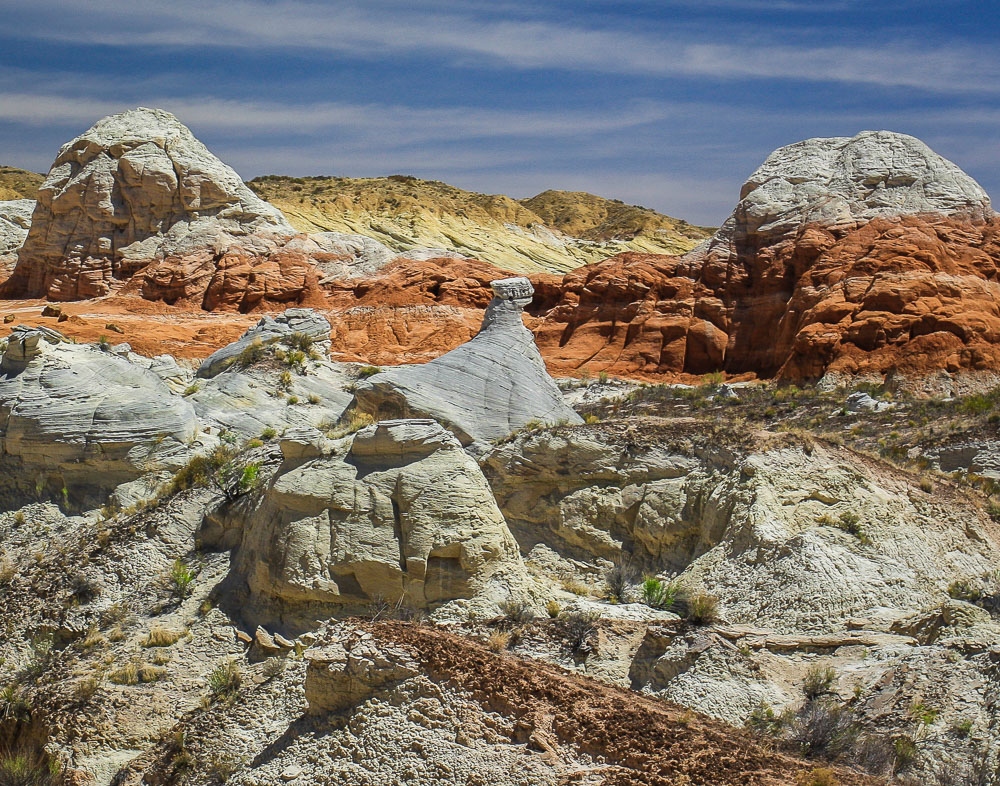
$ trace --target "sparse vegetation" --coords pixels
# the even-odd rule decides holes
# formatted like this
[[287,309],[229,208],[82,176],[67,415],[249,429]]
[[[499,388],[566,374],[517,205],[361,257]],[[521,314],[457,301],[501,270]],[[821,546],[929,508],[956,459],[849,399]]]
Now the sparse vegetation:
[[227,659],[218,665],[210,674],[207,681],[211,695],[218,700],[229,700],[235,697],[242,683],[242,671],[239,663],[231,659]]
[[381,368],[377,366],[365,365],[358,370],[358,378],[365,379],[381,372]]
[[719,620],[718,609],[719,602],[716,596],[705,593],[695,593],[686,599],[686,610],[683,618],[696,625],[708,625],[713,624]]
[[831,667],[820,664],[814,664],[809,667],[803,683],[803,692],[808,700],[813,700],[830,692],[836,680],[836,673]]
[[179,558],[174,561],[170,570],[169,577],[169,584],[172,594],[179,599],[184,599],[190,596],[193,591],[193,583],[196,577],[196,573]]
[[185,631],[167,628],[160,625],[153,625],[141,645],[148,648],[153,647],[168,647],[173,645],[185,635]]
[[249,367],[262,360],[267,355],[267,350],[258,338],[244,348],[237,357],[237,364],[244,368]]
[[609,598],[616,602],[627,601],[628,596],[638,577],[638,572],[632,564],[631,559],[628,555],[624,555],[605,571],[604,578]]
[[668,610],[673,608],[677,599],[679,588],[676,584],[664,582],[655,577],[649,576],[643,580],[641,587],[642,602],[654,608]]

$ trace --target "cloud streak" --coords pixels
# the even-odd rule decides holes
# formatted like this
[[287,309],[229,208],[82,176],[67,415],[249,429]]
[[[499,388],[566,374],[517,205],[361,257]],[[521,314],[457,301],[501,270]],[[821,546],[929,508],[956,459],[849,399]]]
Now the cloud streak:
[[130,13],[122,17],[120,3],[100,0],[88,3],[84,14],[53,0],[38,0],[20,16],[44,15],[51,23],[44,25],[19,24],[16,29],[28,36],[58,42],[86,42],[115,47],[144,47],[272,49],[362,58],[427,55],[465,66],[504,66],[522,69],[557,69],[652,76],[733,80],[778,79],[969,93],[1000,93],[1000,59],[992,46],[945,42],[929,46],[926,41],[889,40],[831,45],[803,33],[782,30],[752,39],[735,27],[722,36],[717,25],[707,28],[685,25],[657,32],[575,24],[508,14],[504,19],[477,13],[460,13],[447,3],[434,13],[376,0],[358,5],[349,3],[321,4],[292,0],[265,3],[260,0],[176,0],[170,4],[152,0],[132,0]]

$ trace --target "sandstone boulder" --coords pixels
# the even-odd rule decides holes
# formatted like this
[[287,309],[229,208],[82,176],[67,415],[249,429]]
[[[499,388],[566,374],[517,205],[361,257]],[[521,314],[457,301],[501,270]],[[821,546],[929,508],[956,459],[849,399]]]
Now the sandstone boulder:
[[297,335],[300,342],[315,343],[315,352],[325,354],[329,350],[330,324],[324,317],[309,309],[289,309],[276,317],[268,316],[262,317],[258,324],[247,331],[236,341],[216,351],[202,362],[197,371],[197,376],[206,379],[214,377],[232,365],[244,351],[254,346],[265,347]]
[[531,301],[534,289],[526,278],[495,280],[492,285],[495,296],[486,311],[480,332],[471,341],[425,364],[390,368],[358,383],[355,389],[356,408],[379,419],[387,417],[432,417],[450,428],[464,444],[501,437],[531,421],[579,423],[581,418],[564,403],[558,388],[547,372],[532,335],[522,322],[521,309]]
[[194,437],[198,422],[192,405],[177,395],[151,370],[96,345],[72,345],[53,329],[16,326],[0,361],[0,434],[6,473],[5,491],[15,494],[28,488],[59,488],[66,501],[89,499],[156,466],[151,454],[156,450],[168,451]]
[[238,571],[247,579],[251,600],[248,608],[265,619],[281,610],[282,622],[329,616],[331,609],[356,608],[380,599],[417,608],[434,608],[461,598],[493,603],[524,591],[526,578],[516,545],[479,468],[452,434],[430,420],[384,421],[360,430],[352,437],[322,444],[322,454],[314,458],[296,441],[259,507],[247,520],[237,558]]

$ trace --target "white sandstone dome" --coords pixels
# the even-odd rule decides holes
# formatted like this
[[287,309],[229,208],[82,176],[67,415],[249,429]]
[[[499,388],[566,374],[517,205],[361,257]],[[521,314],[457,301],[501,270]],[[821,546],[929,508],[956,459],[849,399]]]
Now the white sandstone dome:
[[814,138],[780,148],[772,153],[744,184],[734,216],[746,233],[772,234],[813,222],[827,224],[854,223],[888,215],[935,213],[951,214],[966,213],[975,219],[992,215],[989,197],[980,185],[958,167],[912,136],[886,131],[864,131],[853,137]]
[[64,299],[106,294],[115,278],[126,278],[145,263],[171,255],[206,249],[214,252],[223,251],[235,242],[261,244],[267,236],[287,237],[296,233],[278,209],[253,194],[234,170],[215,157],[175,116],[163,110],[140,108],[101,119],[87,131],[63,146],[40,189],[28,236],[20,253],[15,283],[28,294]]

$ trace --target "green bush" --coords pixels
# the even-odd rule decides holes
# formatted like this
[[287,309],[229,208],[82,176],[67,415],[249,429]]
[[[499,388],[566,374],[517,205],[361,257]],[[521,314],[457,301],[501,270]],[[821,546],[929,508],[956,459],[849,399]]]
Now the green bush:
[[196,573],[189,568],[182,560],[178,558],[174,561],[169,574],[169,582],[171,591],[174,596],[180,599],[188,598],[193,592],[193,583],[196,577]]
[[671,609],[675,604],[678,593],[678,587],[672,583],[666,583],[655,577],[646,577],[641,586],[641,595],[643,603],[654,608],[663,609]]
[[233,660],[226,660],[219,664],[210,674],[207,680],[209,689],[213,697],[220,699],[231,699],[236,695],[242,683],[242,671],[239,664]]
[[263,359],[267,353],[266,349],[259,339],[254,341],[242,350],[237,359],[237,363],[244,368],[252,365]]
[[830,692],[836,680],[836,673],[831,667],[818,664],[812,664],[808,670],[803,685],[803,691],[807,699],[812,700]]
[[359,369],[358,374],[358,378],[367,378],[372,376],[381,372],[381,368],[377,366],[366,365]]

